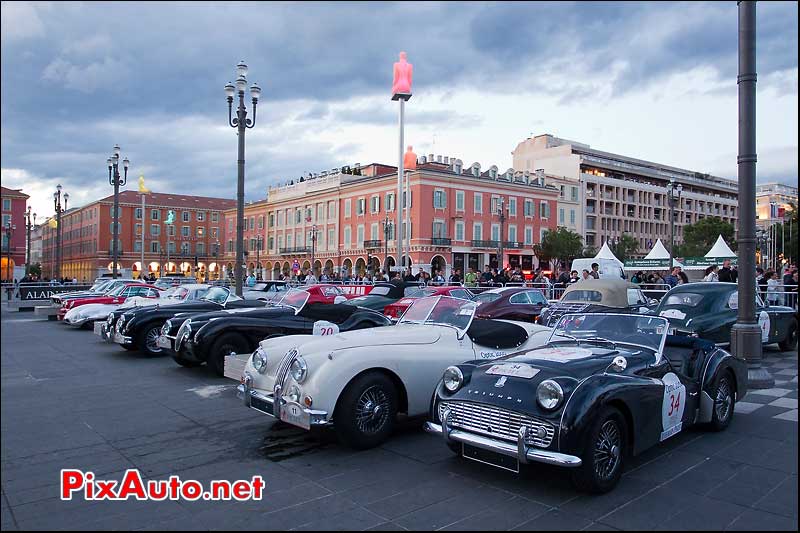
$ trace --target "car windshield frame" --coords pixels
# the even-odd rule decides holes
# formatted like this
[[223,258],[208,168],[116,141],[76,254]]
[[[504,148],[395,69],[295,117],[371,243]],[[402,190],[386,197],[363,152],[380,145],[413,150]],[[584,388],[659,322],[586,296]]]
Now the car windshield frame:
[[[288,307],[294,310],[294,314],[296,315],[306,306],[311,295],[309,291],[303,289],[289,288],[278,301],[272,302],[273,301],[267,302],[266,307],[270,307],[279,306]],[[306,295],[298,307],[298,301],[294,301],[294,297],[299,293],[302,293]]]
[[[436,295],[415,299],[404,313],[398,322],[398,325],[404,325],[408,324],[415,325],[425,324],[426,325],[437,325],[450,327],[457,330],[459,338],[463,338],[475,318],[477,307],[477,303],[471,300],[464,300],[459,298],[443,295]],[[444,307],[453,306],[453,303],[458,311],[452,316],[469,316],[467,323],[463,327],[451,322],[430,319],[437,307]],[[472,310],[466,314],[464,310]],[[424,318],[420,317],[424,314]]]
[[121,294],[127,287],[127,285],[123,284],[118,285],[118,286],[106,293],[106,296],[112,297],[116,297],[121,295]]
[[[475,295],[474,299],[472,300],[478,304],[486,303],[490,303],[495,301],[502,297],[501,293],[497,292],[491,292],[485,291],[487,292],[482,292]],[[489,296],[494,296],[490,299]]]
[[[209,301],[224,306],[231,298],[232,293],[228,288],[216,286],[217,287],[211,287],[199,300]],[[209,293],[217,289],[220,291],[224,291],[225,295],[225,299],[221,302],[216,299],[207,297]]]
[[[546,344],[570,341],[574,341],[579,345],[581,341],[590,342],[606,342],[642,348],[653,352],[657,363],[661,360],[670,326],[667,318],[654,315],[644,314],[612,313],[569,313],[561,316],[551,332]],[[630,342],[622,338],[608,338],[606,329],[606,336],[602,337],[595,335],[587,337],[579,337],[568,331],[562,329],[563,333],[559,334],[559,327],[566,322],[574,322],[578,319],[583,323],[601,318],[610,319],[630,319],[636,322],[643,320],[654,321],[661,324],[661,333],[658,332],[659,325],[654,326],[656,333],[654,337],[660,336],[658,342],[650,346],[638,343]],[[633,332],[637,328],[631,328]],[[598,332],[594,328],[592,332]]]

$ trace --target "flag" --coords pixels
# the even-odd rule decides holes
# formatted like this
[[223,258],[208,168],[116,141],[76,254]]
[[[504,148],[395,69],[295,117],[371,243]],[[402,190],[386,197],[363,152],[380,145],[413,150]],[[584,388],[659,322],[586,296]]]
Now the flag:
[[151,191],[145,187],[144,181],[144,177],[142,174],[139,178],[138,183],[139,193],[150,193]]

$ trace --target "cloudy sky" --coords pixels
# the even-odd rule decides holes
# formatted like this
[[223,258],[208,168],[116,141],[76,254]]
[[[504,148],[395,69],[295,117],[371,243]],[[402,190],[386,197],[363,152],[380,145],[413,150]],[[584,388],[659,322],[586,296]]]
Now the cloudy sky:
[[[510,166],[513,147],[531,134],[549,133],[589,144],[596,148],[736,179],[737,139],[737,2],[566,3],[284,3],[2,2],[2,184],[25,189],[39,215],[52,213],[51,193],[60,182],[78,205],[111,193],[105,161],[116,142],[132,162],[131,190],[142,173],[152,191],[234,197],[236,192],[236,134],[227,124],[223,86],[234,79],[235,64],[243,58],[250,67],[249,79],[264,88],[255,128],[247,133],[247,201],[264,198],[267,186],[346,164],[397,161],[397,104],[389,100],[392,64],[402,49],[414,65],[414,95],[406,109],[406,137],[418,153],[436,153],[504,168]],[[798,8],[795,2],[758,2],[758,181],[798,182]]]

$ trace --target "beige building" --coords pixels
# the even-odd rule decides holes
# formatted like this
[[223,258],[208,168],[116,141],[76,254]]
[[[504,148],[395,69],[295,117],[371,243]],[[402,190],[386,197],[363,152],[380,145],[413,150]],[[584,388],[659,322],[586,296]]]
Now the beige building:
[[791,204],[798,205],[798,188],[780,183],[768,183],[766,184],[757,185],[756,192],[756,205],[757,225],[761,227],[768,227],[781,221],[780,211],[789,212],[792,208]]
[[[585,245],[598,248],[605,242],[620,238],[625,233],[639,240],[639,255],[645,255],[659,237],[667,244],[670,238],[669,209],[667,186],[671,179],[682,186],[682,194],[675,207],[675,243],[680,244],[683,239],[683,226],[713,215],[736,225],[738,214],[736,181],[593,149],[589,145],[544,134],[529,138],[519,143],[512,153],[514,168],[521,171],[544,172],[548,183],[558,186],[564,185],[571,204],[578,206],[576,229],[583,237]],[[565,201],[559,204],[568,218],[569,204]],[[570,187],[577,183],[578,190],[576,203]]]

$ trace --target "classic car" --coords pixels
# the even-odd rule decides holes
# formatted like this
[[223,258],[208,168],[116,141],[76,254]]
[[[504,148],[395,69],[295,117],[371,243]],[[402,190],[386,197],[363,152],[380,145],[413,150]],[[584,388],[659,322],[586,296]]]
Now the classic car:
[[174,287],[186,284],[194,284],[199,283],[195,277],[191,276],[179,275],[181,276],[173,275],[167,275],[157,279],[154,284],[158,287],[164,289],[171,287]]
[[649,313],[658,304],[656,300],[647,298],[638,285],[619,279],[590,279],[580,281],[567,287],[558,302],[552,303],[541,312],[538,319],[539,323],[551,326],[555,324],[562,315],[570,313],[616,312],[625,313]]
[[476,303],[444,296],[417,299],[404,314],[397,325],[339,333],[338,328],[327,326],[320,335],[298,335],[264,339],[244,366],[239,393],[246,406],[296,426],[307,429],[333,426],[340,439],[347,445],[361,449],[377,446],[391,436],[398,412],[412,417],[426,415],[435,384],[446,366],[466,360],[493,359],[520,349],[540,346],[549,336],[551,329],[529,323],[495,320],[474,319]]
[[203,312],[226,309],[263,307],[265,303],[258,301],[247,301],[235,295],[227,287],[212,287],[198,300],[177,302],[170,304],[136,309],[112,311],[97,332],[103,339],[119,344],[129,350],[138,350],[147,355],[163,355],[163,349],[158,343],[161,328],[166,321],[180,314]]
[[575,487],[590,492],[608,492],[618,483],[625,461],[693,425],[702,423],[712,430],[726,429],[734,414],[734,404],[747,394],[747,363],[710,342],[695,337],[668,335],[669,322],[660,316],[613,313],[568,314],[561,317],[544,347],[525,350],[492,362],[474,361],[446,368],[436,389],[425,430],[442,438],[452,451],[463,457],[518,472],[521,463],[539,462],[568,468]]
[[450,296],[466,300],[472,300],[476,296],[468,289],[459,285],[453,286],[441,286],[435,287],[431,286],[423,287],[411,287],[404,292],[404,297],[384,307],[383,312],[386,316],[394,320],[399,319],[415,300],[422,297],[436,296],[440,295],[445,296]]
[[136,296],[146,298],[159,298],[161,290],[152,285],[147,285],[140,283],[129,283],[127,284],[118,286],[108,293],[104,295],[88,296],[67,300],[58,311],[57,316],[58,320],[63,320],[68,311],[84,305],[95,304],[120,304],[125,302],[127,298]]
[[[336,324],[338,331],[348,331],[390,325],[391,321],[380,313],[371,310],[335,303],[324,303],[309,294],[319,287],[314,286],[301,290],[291,288],[277,304],[258,309],[245,309],[188,315],[176,331],[173,358],[178,364],[191,367],[206,363],[220,376],[224,375],[225,357],[232,354],[252,353],[262,339],[285,335],[312,334],[315,328]],[[171,325],[170,320],[162,328],[162,333],[168,335]]]
[[[731,328],[737,322],[738,304],[738,288],[736,283],[716,282],[698,282],[676,286],[666,293],[653,314],[667,318],[673,328],[681,332],[694,334],[723,346],[728,345],[731,340]],[[773,305],[768,305],[756,294],[756,313],[764,344],[777,343],[782,351],[792,351],[797,349],[798,331],[797,317],[793,308]]]
[[420,288],[420,284],[413,282],[377,282],[371,289],[368,294],[351,297],[348,301],[346,305],[353,305],[378,311],[382,311],[387,306],[408,295],[415,293]]
[[487,290],[475,296],[475,300],[479,305],[477,312],[478,318],[499,318],[523,321],[535,321],[542,311],[549,304],[541,289],[520,287],[502,287]]
[[100,295],[104,295],[121,285],[137,282],[137,280],[131,279],[124,279],[118,278],[116,279],[107,279],[102,282],[96,282],[89,290],[66,293],[62,293],[56,294],[51,297],[51,305],[54,307],[62,307],[64,303],[71,299]]
[[275,301],[283,297],[288,289],[294,286],[287,281],[274,280],[276,281],[270,281],[256,282],[254,286],[250,287],[244,287],[243,294],[243,298],[249,300]]
[[64,323],[76,328],[80,328],[99,321],[105,321],[110,313],[116,310],[124,311],[134,308],[168,304],[200,299],[211,287],[205,284],[188,284],[182,286],[169,288],[159,292],[159,297],[151,298],[138,296],[128,297],[122,304],[86,304],[70,310],[64,315]]

